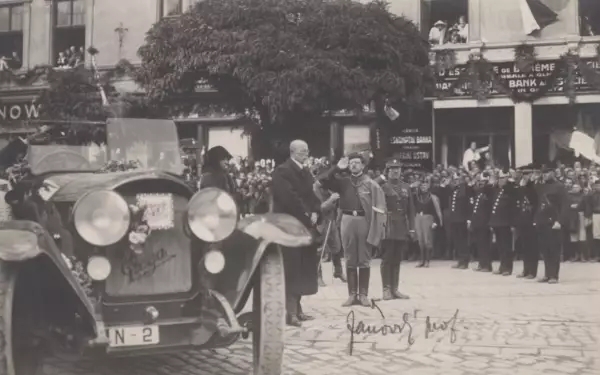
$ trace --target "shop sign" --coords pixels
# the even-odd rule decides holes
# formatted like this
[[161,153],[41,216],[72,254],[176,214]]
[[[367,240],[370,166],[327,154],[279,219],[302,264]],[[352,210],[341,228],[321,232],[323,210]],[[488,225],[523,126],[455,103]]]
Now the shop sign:
[[0,102],[0,121],[14,121],[27,120],[38,119],[39,115],[40,105],[32,103],[22,103],[12,104]]
[[[532,94],[547,86],[554,71],[559,66],[558,61],[543,61],[535,64],[530,72],[526,73],[520,71],[514,62],[493,63],[494,70],[503,81],[507,82],[509,88],[523,94]],[[466,70],[467,66],[458,66],[454,68],[440,71],[437,76],[436,86],[437,90],[442,92],[447,96],[468,96],[467,90],[456,89],[452,92],[452,86]],[[581,75],[577,69],[574,85],[575,90],[579,92],[587,92],[596,91]],[[553,87],[548,90],[548,93],[562,93],[564,90],[564,78],[558,77]],[[589,59],[586,63],[600,73],[600,63],[595,60],[591,61]],[[491,94],[500,94],[492,88],[491,87]]]
[[432,169],[433,139],[431,127],[422,126],[424,127],[402,129],[401,134],[390,137],[390,142],[393,156],[401,161],[404,168],[423,169],[428,170]]

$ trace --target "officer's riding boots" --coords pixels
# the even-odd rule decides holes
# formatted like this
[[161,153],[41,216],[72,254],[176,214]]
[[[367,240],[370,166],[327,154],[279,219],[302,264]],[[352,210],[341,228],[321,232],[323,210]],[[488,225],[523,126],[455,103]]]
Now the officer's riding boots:
[[398,291],[399,281],[400,267],[400,263],[398,259],[397,263],[393,264],[391,267],[391,293],[394,299],[409,299],[409,296],[403,294]]
[[358,301],[359,305],[366,307],[370,307],[371,303],[368,298],[369,285],[370,279],[370,268],[359,268],[359,292]]
[[345,307],[349,307],[356,304],[358,301],[358,268],[347,268],[346,272],[347,274],[348,292],[349,296],[346,302],[341,306]]
[[381,276],[383,289],[382,298],[384,300],[389,300],[394,299],[392,292],[392,270],[388,262],[382,260],[380,267]]
[[341,252],[336,253],[338,254],[333,254],[332,257],[332,261],[334,269],[333,276],[334,278],[338,278],[339,279],[343,282],[347,282],[346,277],[344,276],[341,259]]

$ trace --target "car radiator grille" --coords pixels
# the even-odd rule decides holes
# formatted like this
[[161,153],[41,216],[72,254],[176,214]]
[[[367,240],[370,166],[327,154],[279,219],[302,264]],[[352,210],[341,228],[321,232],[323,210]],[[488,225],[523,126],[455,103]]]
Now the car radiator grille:
[[[192,287],[192,266],[191,239],[184,233],[185,217],[187,205],[187,199],[173,195],[173,227],[169,229],[153,229],[146,241],[143,253],[139,255],[135,254],[130,248],[128,238],[108,249],[108,257],[112,266],[112,271],[105,283],[105,291],[110,296],[143,296],[185,292],[189,291]],[[124,196],[129,204],[135,204],[137,196]],[[167,194],[155,194],[163,197]]]

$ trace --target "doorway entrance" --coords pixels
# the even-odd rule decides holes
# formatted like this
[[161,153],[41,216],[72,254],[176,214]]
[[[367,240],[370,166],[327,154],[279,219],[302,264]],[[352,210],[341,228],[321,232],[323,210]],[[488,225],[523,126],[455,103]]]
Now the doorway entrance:
[[496,108],[479,108],[473,109],[469,108],[436,110],[435,123],[437,145],[436,160],[437,164],[458,166],[462,164],[463,154],[470,146],[471,142],[475,142],[477,148],[489,146],[489,152],[482,154],[489,164],[502,168],[508,168],[513,165],[514,155],[514,111],[512,107],[500,107]]

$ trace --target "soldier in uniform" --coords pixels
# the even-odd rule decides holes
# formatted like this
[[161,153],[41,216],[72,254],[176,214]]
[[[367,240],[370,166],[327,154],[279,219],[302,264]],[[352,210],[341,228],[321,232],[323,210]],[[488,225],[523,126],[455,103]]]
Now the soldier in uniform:
[[467,220],[470,213],[470,206],[471,190],[467,184],[464,176],[454,175],[450,181],[450,185],[445,187],[449,196],[449,203],[447,219],[443,219],[445,224],[449,225],[449,229],[457,256],[459,262],[452,268],[459,269],[467,269],[470,261],[470,253],[468,245],[468,237]]
[[514,191],[514,186],[508,180],[510,174],[500,171],[497,178],[497,182],[493,183],[491,194],[491,201],[492,205],[491,210],[489,224],[495,236],[500,258],[500,266],[498,270],[494,271],[494,274],[506,276],[511,276],[513,269],[513,248],[514,214],[516,205],[516,201]]
[[537,245],[535,228],[533,224],[533,219],[536,196],[534,186],[529,184],[531,174],[524,174],[521,179],[519,187],[516,192],[516,198],[517,200],[515,218],[516,237],[516,245],[523,259],[523,272],[517,275],[518,278],[532,279],[536,279],[539,259],[539,250]]
[[478,266],[474,270],[480,272],[492,272],[491,251],[491,230],[489,225],[490,211],[491,206],[489,192],[488,178],[480,177],[473,183],[474,194],[471,199],[472,205],[469,219],[467,225],[477,252],[478,262]]
[[[379,184],[364,173],[365,161],[361,154],[356,153],[341,159],[338,164],[318,179],[320,184],[323,188],[339,194],[339,208],[341,212],[341,230],[342,246],[345,252],[347,278],[349,298],[342,306],[347,307],[357,304],[367,307],[371,306],[368,295],[370,276],[370,262],[374,248],[380,245],[384,232],[386,217],[385,196]],[[351,173],[341,173],[347,170]]]
[[385,300],[398,299],[408,299],[409,297],[403,294],[398,291],[400,266],[403,255],[408,251],[409,241],[414,235],[414,203],[410,185],[401,180],[401,163],[397,160],[391,160],[386,164],[387,172],[387,179],[382,176],[382,181],[381,186],[385,195],[387,211],[387,218],[385,234],[382,244],[383,255],[380,268],[383,288],[383,294],[382,298]]
[[543,168],[543,183],[534,185],[537,198],[537,206],[535,211],[534,222],[539,246],[543,254],[545,269],[545,276],[538,281],[545,282],[552,284],[558,283],[559,276],[561,247],[561,228],[568,224],[568,212],[569,208],[568,201],[567,192],[563,184],[556,180],[554,170],[547,168]]

